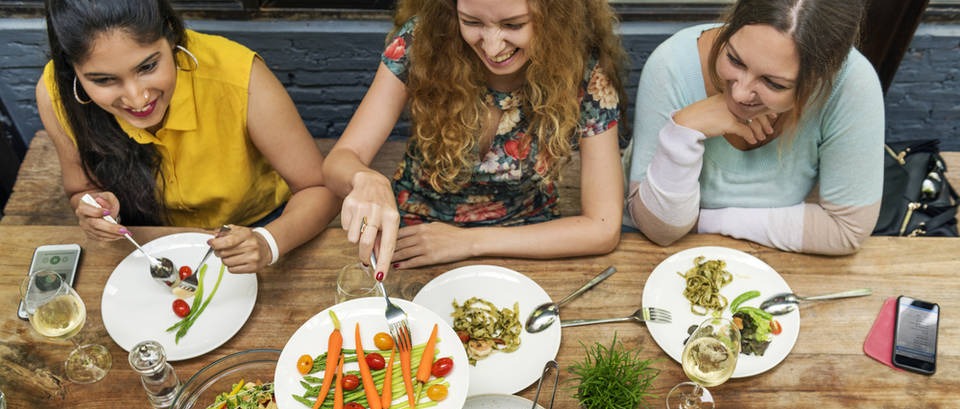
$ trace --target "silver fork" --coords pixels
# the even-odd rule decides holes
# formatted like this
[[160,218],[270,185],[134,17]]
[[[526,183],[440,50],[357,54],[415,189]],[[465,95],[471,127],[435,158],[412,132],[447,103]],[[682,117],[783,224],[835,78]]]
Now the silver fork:
[[[406,314],[403,310],[392,303],[387,294],[382,281],[378,279],[376,284],[386,303],[385,316],[390,333],[397,347],[399,352],[412,351],[412,341]],[[370,259],[371,263],[371,267],[375,269],[377,263],[375,255],[371,251]]]
[[[214,250],[209,245],[207,250],[200,261],[190,275],[182,280],[179,285],[178,288],[191,294],[196,292],[198,285],[198,273],[200,269]],[[215,236],[219,238],[231,231],[230,227],[224,224],[219,230]]]
[[561,327],[565,327],[585,325],[605,323],[609,323],[629,321],[661,323],[667,324],[671,322],[671,315],[669,311],[664,309],[652,307],[642,308],[637,310],[631,315],[627,317],[599,319],[585,319],[565,320],[561,321]]

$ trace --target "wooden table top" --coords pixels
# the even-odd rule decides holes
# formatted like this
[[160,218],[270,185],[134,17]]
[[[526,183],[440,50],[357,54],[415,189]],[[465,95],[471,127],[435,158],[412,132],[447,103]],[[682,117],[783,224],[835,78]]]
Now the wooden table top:
[[[625,233],[619,247],[609,255],[548,261],[488,258],[408,271],[412,282],[424,282],[454,267],[473,264],[496,264],[522,272],[540,284],[555,301],[567,295],[610,264],[620,271],[564,308],[564,318],[627,316],[639,306],[643,286],[651,270],[672,253],[696,246],[723,246],[751,253],[776,269],[797,293],[810,295],[863,287],[873,288],[871,297],[806,305],[801,309],[801,333],[790,355],[779,365],[760,375],[732,380],[711,389],[723,408],[815,407],[820,408],[955,408],[960,384],[960,295],[960,240],[935,238],[870,238],[858,254],[844,257],[826,257],[788,253],[715,235],[692,235],[669,247],[658,247],[637,234]],[[149,408],[146,397],[126,359],[127,353],[109,338],[101,320],[100,303],[104,284],[116,265],[133,250],[125,240],[106,243],[87,239],[78,227],[50,226],[0,226],[0,373],[0,388],[7,396],[9,408]],[[355,259],[355,247],[349,244],[341,230],[329,230],[260,273],[257,304],[243,328],[224,345],[200,357],[173,363],[182,382],[208,363],[228,354],[252,348],[282,348],[295,330],[311,316],[333,304],[335,270]],[[88,309],[87,323],[78,336],[80,341],[101,343],[111,349],[114,364],[104,380],[90,385],[73,384],[64,378],[61,362],[72,347],[71,341],[49,341],[36,334],[27,322],[17,319],[18,285],[28,269],[34,249],[41,244],[79,243],[84,252],[76,286]],[[939,333],[937,373],[930,377],[891,369],[863,354],[863,342],[884,300],[902,294],[939,303],[942,309]],[[555,408],[576,408],[568,367],[584,357],[582,344],[610,343],[615,333],[627,348],[640,350],[641,357],[661,359],[653,365],[662,370],[652,388],[661,397],[649,403],[654,407],[664,407],[662,398],[674,384],[686,380],[680,366],[661,351],[643,325],[622,323],[564,328],[558,359],[561,366],[561,385]],[[166,228],[133,228],[134,234],[142,243],[184,229]],[[531,399],[535,386],[518,393]]]

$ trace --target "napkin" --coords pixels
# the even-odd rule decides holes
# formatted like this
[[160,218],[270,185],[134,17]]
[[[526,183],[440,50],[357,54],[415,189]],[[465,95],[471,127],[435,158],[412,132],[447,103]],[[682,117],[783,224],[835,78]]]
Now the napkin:
[[896,297],[892,297],[885,300],[878,315],[871,328],[867,336],[863,347],[865,354],[890,367],[898,370],[902,370],[893,366],[892,361],[893,342],[895,321]]

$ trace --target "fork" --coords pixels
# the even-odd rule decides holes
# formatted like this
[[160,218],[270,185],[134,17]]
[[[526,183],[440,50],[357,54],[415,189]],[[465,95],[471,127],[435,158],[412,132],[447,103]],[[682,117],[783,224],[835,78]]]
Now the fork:
[[[182,280],[177,288],[191,294],[195,293],[198,287],[198,273],[200,269],[214,250],[209,245],[207,250],[200,261],[190,275]],[[230,227],[224,224],[217,233],[215,237],[219,238],[231,231]]]
[[[376,284],[386,303],[385,317],[387,322],[390,333],[400,352],[408,351],[412,351],[412,342],[406,313],[390,301],[381,279],[378,279]],[[375,267],[377,263],[375,255],[371,252],[370,258],[371,266]]]
[[671,315],[669,311],[664,309],[653,307],[639,308],[631,315],[627,317],[617,318],[595,319],[585,319],[565,320],[561,321],[561,327],[565,327],[605,323],[609,323],[629,321],[661,323],[667,324],[671,322]]

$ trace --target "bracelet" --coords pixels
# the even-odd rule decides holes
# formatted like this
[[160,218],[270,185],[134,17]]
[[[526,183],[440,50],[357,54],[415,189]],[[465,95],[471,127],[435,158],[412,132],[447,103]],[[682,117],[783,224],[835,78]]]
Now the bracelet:
[[252,229],[253,232],[257,233],[266,241],[271,252],[271,260],[268,265],[272,265],[278,261],[279,255],[279,250],[276,241],[271,233],[266,229],[262,227],[257,227]]

